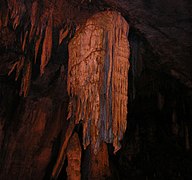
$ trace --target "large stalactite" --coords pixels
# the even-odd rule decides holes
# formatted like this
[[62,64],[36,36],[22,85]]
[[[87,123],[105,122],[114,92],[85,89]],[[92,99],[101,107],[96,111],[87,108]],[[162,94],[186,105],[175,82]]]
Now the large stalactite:
[[[129,57],[130,53],[128,37],[129,26],[123,17],[118,12],[108,11],[97,14],[88,19],[86,23],[76,31],[75,35],[69,44],[68,80],[68,93],[70,97],[68,120],[71,124],[79,124],[82,120],[83,130],[83,145],[85,150],[90,143],[91,145],[91,152],[97,154],[101,151],[100,146],[104,146],[102,142],[113,143],[115,153],[121,148],[120,142],[126,129],[127,123],[128,84]],[[58,176],[64,161],[67,145],[71,132],[68,132],[63,144],[56,164],[52,174],[53,177]],[[107,151],[105,147],[105,153],[107,157]],[[70,126],[74,128],[74,125]]]
[[108,143],[113,143],[115,153],[120,147],[120,142],[126,129],[127,119],[128,87],[129,53],[130,55],[128,39],[128,24],[119,13],[115,12],[107,11],[95,15],[89,19],[87,21],[84,26],[77,31],[76,34],[69,44],[69,54],[68,77],[68,92],[71,96],[69,108],[69,118],[74,118],[77,125],[82,119],[83,129],[83,144],[85,149],[91,142],[96,154],[99,149],[100,144],[103,140]]

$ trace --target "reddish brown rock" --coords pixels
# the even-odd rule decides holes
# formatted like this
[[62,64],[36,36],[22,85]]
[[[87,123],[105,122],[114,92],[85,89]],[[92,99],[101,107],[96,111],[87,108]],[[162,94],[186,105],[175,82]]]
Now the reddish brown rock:
[[[67,46],[76,25],[80,27],[97,12],[108,9],[120,11],[132,28],[130,37],[138,48],[132,60],[137,64],[138,56],[142,64],[140,73],[134,72],[138,79],[134,103],[128,105],[135,111],[131,113],[132,120],[129,132],[133,131],[136,126],[136,136],[133,140],[131,156],[133,160],[125,158],[131,153],[123,146],[124,156],[120,160],[121,166],[115,169],[120,172],[121,177],[133,179],[161,178],[165,177],[169,179],[190,179],[192,175],[190,154],[192,144],[191,127],[192,112],[191,89],[192,85],[191,46],[191,17],[192,1],[188,0],[151,1],[141,0],[105,0],[101,1],[75,0],[68,1],[64,0],[0,0],[0,146],[0,179],[43,179],[44,175],[52,172],[52,167],[57,158],[57,151],[55,147],[59,140],[59,135],[69,131],[64,148],[66,151],[67,143],[74,128],[67,125],[66,116],[68,98],[66,92],[66,78],[58,78],[61,65],[67,69]],[[167,91],[159,101],[159,108],[163,116],[158,119],[158,113],[152,110],[157,106],[151,102],[159,77],[162,78],[161,91],[164,87]],[[175,94],[167,90],[171,85],[173,80],[169,81],[161,73],[170,75],[184,85],[183,90],[177,90],[180,86],[174,84],[174,89],[179,91]],[[179,102],[175,111],[173,125],[169,103],[173,95]],[[173,126],[179,140],[169,136]],[[31,71],[25,71],[29,59],[31,63]],[[50,10],[53,9],[53,22],[49,21]],[[39,77],[39,65],[42,64],[41,68],[44,76]],[[101,168],[93,164],[96,168],[95,177]],[[140,41],[134,40],[134,32],[139,37]],[[28,97],[19,97],[19,90]],[[52,38],[52,51],[50,51],[50,43],[46,44]],[[126,144],[130,142],[129,136],[126,136]],[[104,162],[100,165],[107,164],[108,159],[104,158]],[[107,157],[107,152],[102,151],[103,157]],[[151,76],[150,71],[156,71]],[[41,63],[41,56],[45,57]],[[66,35],[68,29],[70,36]],[[141,154],[137,156],[138,149]],[[149,134],[149,139],[144,135]],[[134,161],[135,155],[138,162]],[[63,42],[59,45],[59,40]],[[145,77],[145,72],[149,78]],[[155,151],[154,155],[150,153]],[[43,43],[44,47],[42,56]],[[153,88],[149,88],[151,84]],[[187,150],[188,154],[183,149]]]
[[107,145],[106,143],[102,143],[99,151],[97,155],[96,153],[95,155],[94,150],[90,150],[90,159],[89,174],[89,178],[87,179],[91,179],[95,180],[99,179],[104,180],[110,177],[111,173],[109,167],[109,159]]
[[85,149],[90,143],[94,149],[95,153],[99,152],[99,147],[102,142],[112,143],[115,149],[114,152],[118,151],[120,147],[120,142],[126,129],[127,119],[128,86],[129,54],[128,31],[129,30],[128,25],[124,18],[118,12],[108,11],[97,14],[88,19],[84,26],[77,31],[74,37],[69,44],[68,82],[68,92],[71,97],[69,109],[70,109],[69,116],[76,119],[75,120],[77,124],[82,119],[83,127],[83,144]]
[[77,133],[74,133],[70,140],[69,144],[67,148],[67,155],[68,165],[66,170],[67,172],[67,179],[70,180],[81,180],[81,156],[82,152],[80,143],[79,138]]

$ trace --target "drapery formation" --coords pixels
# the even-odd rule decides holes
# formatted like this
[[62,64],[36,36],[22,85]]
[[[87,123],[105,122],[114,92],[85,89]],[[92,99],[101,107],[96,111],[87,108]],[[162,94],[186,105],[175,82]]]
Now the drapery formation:
[[128,84],[129,56],[130,53],[128,39],[128,33],[129,27],[126,21],[118,12],[106,11],[97,14],[88,19],[84,27],[80,28],[76,33],[74,37],[69,44],[68,80],[68,92],[71,97],[69,107],[69,118],[73,118],[77,124],[82,120],[83,128],[83,144],[85,148],[91,143],[95,153],[99,150],[100,142],[104,141],[108,143],[113,143],[115,153],[121,147],[120,142],[126,129],[127,121]]

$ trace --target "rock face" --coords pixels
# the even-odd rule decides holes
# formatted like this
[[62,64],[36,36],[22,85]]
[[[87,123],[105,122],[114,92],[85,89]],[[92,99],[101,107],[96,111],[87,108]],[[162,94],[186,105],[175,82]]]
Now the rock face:
[[90,160],[89,169],[88,179],[92,179],[95,180],[99,179],[104,180],[110,177],[111,177],[110,167],[109,166],[109,159],[107,145],[106,143],[101,143],[99,153],[95,155],[94,151],[92,148],[90,151],[90,157],[89,162]]
[[77,133],[75,133],[70,140],[67,150],[67,157],[68,163],[66,171],[67,171],[67,178],[70,180],[81,180],[81,156],[82,152],[80,143],[79,138]]
[[97,154],[101,142],[104,141],[107,143],[113,143],[115,153],[120,147],[120,140],[122,140],[127,124],[128,83],[129,57],[130,53],[128,39],[128,25],[124,18],[118,12],[106,11],[97,14],[88,19],[84,26],[77,31],[74,37],[69,44],[68,80],[68,92],[71,97],[69,107],[69,118],[75,119],[77,125],[82,119],[83,129],[83,144],[85,149],[91,142],[95,152]]
[[190,66],[192,53],[191,51],[192,45],[192,33],[191,29],[192,23],[191,24],[192,10],[192,1],[188,0],[168,0],[155,1],[147,0],[134,0],[136,1],[128,0],[104,0],[108,5],[114,7],[123,14],[127,18],[130,25],[132,27],[147,41],[150,47],[150,51],[154,53],[158,57],[151,60],[147,59],[147,64],[152,68],[156,69],[156,70],[165,72],[169,74],[180,81],[181,83],[190,88],[192,88],[192,66]]
[[[192,159],[191,155],[192,139],[192,68],[191,63],[192,35],[192,0],[163,0],[159,1],[143,0],[60,0],[0,0],[0,179],[50,179],[53,168],[59,158],[61,163],[57,167],[61,168],[60,175],[61,179],[77,170],[79,173],[80,153],[74,158],[69,159],[71,163],[67,168],[62,163],[67,155],[75,153],[74,148],[80,149],[82,153],[82,159],[89,159],[90,164],[81,169],[82,175],[87,168],[91,173],[90,179],[95,178],[99,179],[108,176],[109,164],[112,178],[117,179],[192,179]],[[85,39],[90,32],[84,25],[91,20],[97,22],[95,15],[107,10],[118,11],[130,25],[129,39],[131,52],[129,79],[129,113],[127,130],[124,136],[121,149],[115,156],[112,149],[102,141],[111,142],[115,140],[110,138],[110,128],[105,131],[103,127],[107,127],[107,121],[111,128],[112,123],[105,114],[106,124],[94,120],[95,126],[85,127],[87,121],[84,117],[84,137],[90,137],[88,140],[83,137],[85,146],[90,142],[93,148],[81,149],[73,136],[75,130],[82,144],[82,129],[74,126],[73,119],[79,120],[75,114],[78,110],[70,114],[76,118],[67,120],[68,97],[67,86],[68,52],[68,44],[79,26],[81,30],[75,36],[86,30],[87,35],[80,35]],[[97,76],[91,76],[94,70],[90,68],[88,76],[95,83],[100,82],[99,87],[107,92],[103,92],[94,85],[88,84],[94,90],[90,93],[101,92],[100,96],[108,103],[101,102],[103,109],[111,104],[111,100],[107,100],[107,93],[112,100],[112,84],[108,86],[106,76],[112,79],[118,78],[118,76],[108,76],[110,68],[104,62],[110,62],[110,58],[105,55],[112,53],[106,49],[111,44],[107,43],[104,46],[97,46],[106,50],[106,52],[96,50],[87,58],[90,60],[97,56],[99,61],[94,61],[93,68],[98,67],[108,74],[99,74],[104,79],[98,81]],[[112,22],[112,13],[103,19],[102,23],[93,32],[97,35],[97,29],[103,36],[97,42],[105,41],[111,32],[101,30],[105,28],[112,28],[115,34],[114,25],[105,23],[107,18]],[[87,73],[86,68],[79,73],[82,84],[85,81],[80,73]],[[101,140],[101,144],[97,154],[93,151],[99,147],[96,140]],[[58,151],[63,146],[64,156],[59,156]],[[80,91],[73,94],[72,99],[83,92],[79,87]],[[116,138],[119,134],[118,127],[114,125]],[[102,137],[98,136],[95,129],[89,127],[97,127]],[[82,46],[83,52],[90,52],[84,47],[86,40]],[[97,93],[92,97],[94,101],[98,97]],[[94,102],[95,109],[98,110],[97,101]],[[120,144],[116,141],[115,145],[117,150]],[[95,36],[92,41],[96,43]],[[114,55],[119,57],[114,50]],[[87,158],[84,154],[88,151]],[[106,84],[102,83],[105,78]],[[72,92],[71,87],[68,92]],[[104,110],[99,113],[104,114]],[[95,137],[94,141],[90,138]],[[94,108],[90,107],[89,111]]]

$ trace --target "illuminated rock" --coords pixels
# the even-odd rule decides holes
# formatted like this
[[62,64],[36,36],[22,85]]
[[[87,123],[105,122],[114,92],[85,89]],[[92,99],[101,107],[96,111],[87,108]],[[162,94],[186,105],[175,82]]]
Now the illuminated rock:
[[71,98],[69,108],[69,117],[74,118],[77,125],[82,119],[83,129],[83,144],[85,148],[91,143],[95,153],[99,150],[100,143],[103,141],[107,143],[113,143],[114,148],[114,152],[118,151],[120,147],[120,140],[122,140],[127,124],[127,113],[128,91],[128,84],[129,56],[130,52],[129,48],[128,35],[129,26],[123,17],[118,12],[106,11],[95,15],[88,19],[85,25],[77,31],[74,37],[69,44],[68,80],[68,92]]

